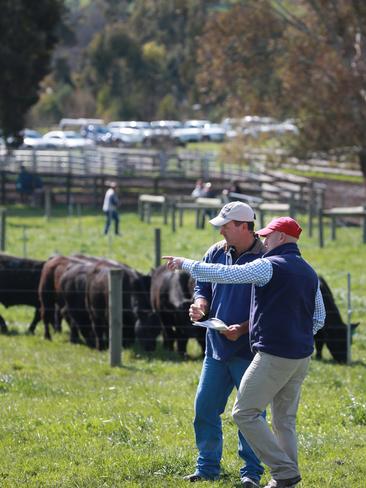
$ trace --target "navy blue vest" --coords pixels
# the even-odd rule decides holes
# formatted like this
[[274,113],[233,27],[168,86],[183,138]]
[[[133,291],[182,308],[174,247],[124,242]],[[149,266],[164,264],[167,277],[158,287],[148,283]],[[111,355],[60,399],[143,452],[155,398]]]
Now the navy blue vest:
[[253,352],[262,351],[277,356],[292,359],[306,358],[312,354],[314,341],[313,336],[313,318],[315,306],[315,298],[318,286],[318,278],[314,270],[301,256],[299,249],[295,243],[289,243],[277,247],[263,256],[271,261],[273,268],[273,275],[268,284],[262,287],[253,286],[250,324],[250,342]]

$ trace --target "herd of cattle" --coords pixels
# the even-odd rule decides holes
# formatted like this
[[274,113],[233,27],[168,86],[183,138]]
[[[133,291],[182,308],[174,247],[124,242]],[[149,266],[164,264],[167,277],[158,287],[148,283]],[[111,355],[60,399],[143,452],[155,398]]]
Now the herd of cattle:
[[[108,259],[81,255],[63,256],[55,256],[45,261],[21,258],[0,253],[0,303],[7,307],[18,305],[27,305],[35,308],[34,317],[27,331],[34,333],[37,324],[42,320],[44,324],[44,334],[46,339],[51,339],[50,325],[54,331],[60,331],[62,319],[66,321],[70,329],[70,342],[83,342],[89,346],[101,350],[108,348],[109,323],[108,296],[108,275],[110,269],[120,269],[122,273],[123,306],[122,319],[122,345],[127,348],[137,342],[146,352],[155,351],[158,335],[162,335],[164,348],[171,350],[175,348],[183,356],[186,352],[188,338],[195,337],[204,351],[205,345],[205,328],[192,326],[187,313],[192,300],[194,283],[188,274],[183,271],[177,272],[169,271],[166,266],[160,266],[147,275],[141,273],[124,264]],[[343,321],[331,291],[324,279],[320,278],[321,287],[327,314],[324,328],[315,335],[316,356],[319,360],[322,356],[322,347],[326,345],[334,359],[339,362],[347,362],[347,327]],[[7,326],[5,320],[0,315],[0,332],[7,333]],[[351,324],[353,330],[359,324]]]

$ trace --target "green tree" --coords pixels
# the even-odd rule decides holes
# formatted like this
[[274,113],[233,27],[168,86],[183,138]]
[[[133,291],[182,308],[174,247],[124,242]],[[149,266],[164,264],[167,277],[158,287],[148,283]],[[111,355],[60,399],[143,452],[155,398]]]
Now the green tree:
[[10,135],[18,137],[19,131],[23,129],[26,112],[38,99],[39,84],[49,70],[52,51],[58,39],[57,29],[60,27],[64,8],[63,0],[39,0],[35,2],[24,0],[3,0],[1,4],[0,29],[0,63],[2,70],[2,75],[0,79],[0,122],[5,138]]
[[366,123],[366,3],[358,0],[302,0],[298,2],[301,9],[301,16],[288,10],[285,2],[276,1],[272,4],[278,15],[286,21],[286,55],[281,58],[281,75],[285,94],[301,125],[301,133],[299,141],[303,150],[326,150],[345,147],[355,149],[358,154],[362,172],[366,180],[366,137],[364,128]]
[[223,106],[233,114],[252,113],[295,117],[301,129],[300,136],[297,141],[297,149],[304,153],[348,147],[357,152],[363,173],[366,179],[366,138],[364,129],[366,120],[366,3],[359,0],[299,0],[292,2],[277,0],[247,0],[211,17],[206,24],[198,53],[198,63],[201,67],[197,75],[197,82],[205,105]]
[[164,78],[165,82],[165,92],[162,98],[168,93],[174,97],[178,105],[189,111],[190,106],[197,102],[197,97],[195,79],[197,67],[196,60],[196,53],[198,45],[198,40],[212,5],[218,3],[213,0],[207,0],[203,2],[199,0],[136,0],[129,24],[130,28],[138,40],[143,44],[153,41],[160,46],[164,46],[166,53]]
[[87,52],[88,67],[83,85],[89,85],[97,98],[98,115],[113,114],[119,118],[124,117],[128,118],[141,117],[143,110],[144,89],[145,81],[145,64],[142,47],[129,33],[123,24],[115,23],[96,35],[90,45]]
[[283,47],[282,37],[284,29],[284,23],[271,8],[271,2],[267,0],[250,0],[239,3],[231,8],[208,17],[199,45],[197,56],[197,63],[199,67],[196,78],[200,94],[200,100],[207,109],[211,107],[223,107],[223,111],[228,111],[233,115],[241,115],[245,113],[267,114],[279,109],[278,101],[281,97],[281,82],[276,71],[276,59],[281,54]]

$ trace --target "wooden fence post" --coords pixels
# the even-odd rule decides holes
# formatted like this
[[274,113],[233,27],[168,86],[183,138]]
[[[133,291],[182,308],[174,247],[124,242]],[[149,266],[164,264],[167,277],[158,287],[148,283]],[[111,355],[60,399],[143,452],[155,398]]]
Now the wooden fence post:
[[308,236],[311,237],[313,236],[313,222],[314,206],[314,202],[315,196],[313,182],[311,181],[309,190],[308,199]]
[[0,251],[5,251],[6,245],[6,209],[2,208],[1,210],[0,208]]
[[171,210],[172,214],[172,232],[175,233],[176,231],[176,210],[177,212],[175,201],[174,203],[173,201]]
[[0,185],[1,197],[1,204],[5,205],[6,203],[6,173],[5,171],[1,171],[1,181]]
[[156,228],[155,231],[155,267],[159,267],[161,263],[161,232],[160,228]]
[[163,204],[162,203],[163,219],[164,225],[167,225],[168,223],[168,217],[169,207],[169,203],[167,199],[167,197],[165,197],[165,200]]
[[27,229],[25,225],[23,225],[22,242],[23,240],[23,257],[26,258],[27,258],[27,243],[28,239],[27,234]]
[[336,238],[336,232],[337,220],[337,216],[331,216],[331,239],[333,242]]
[[122,363],[121,352],[122,354],[122,312],[123,308],[122,297],[122,270],[118,269],[110,269],[108,276],[109,311],[109,340],[110,362],[110,367],[120,366]]
[[46,219],[49,219],[51,215],[51,190],[47,188],[46,187],[45,194],[45,215]]
[[324,246],[324,241],[323,222],[323,213],[322,208],[319,208],[318,211],[318,223],[319,241],[319,245],[322,249]]
[[78,227],[78,231],[81,236],[82,233],[82,214],[81,205],[82,204],[78,203],[76,208],[77,208]]

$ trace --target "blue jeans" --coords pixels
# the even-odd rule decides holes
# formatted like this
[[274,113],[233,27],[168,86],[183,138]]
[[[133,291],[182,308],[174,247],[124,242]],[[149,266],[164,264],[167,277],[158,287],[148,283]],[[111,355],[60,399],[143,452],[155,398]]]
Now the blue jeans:
[[119,233],[119,216],[117,210],[111,210],[105,212],[106,217],[106,221],[105,225],[104,234],[108,234],[109,228],[113,219],[114,222],[115,230],[115,234],[118,235]]
[[[238,389],[242,378],[251,361],[237,357],[225,362],[216,360],[210,357],[205,357],[195,400],[195,414],[194,425],[196,440],[196,445],[199,451],[196,468],[196,473],[206,478],[217,479],[220,473],[220,462],[222,457],[223,441],[221,415],[224,411],[229,397],[234,387]],[[259,460],[246,441],[240,431],[238,431],[239,442],[238,447],[238,455],[246,462],[240,470],[240,478],[247,476],[258,483],[264,470]]]

